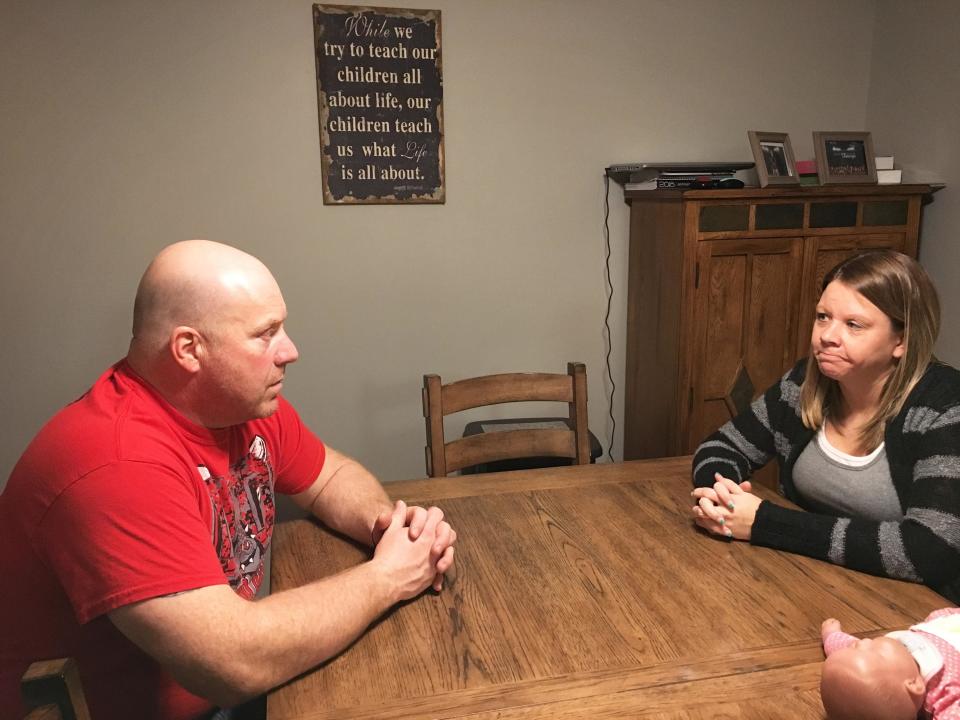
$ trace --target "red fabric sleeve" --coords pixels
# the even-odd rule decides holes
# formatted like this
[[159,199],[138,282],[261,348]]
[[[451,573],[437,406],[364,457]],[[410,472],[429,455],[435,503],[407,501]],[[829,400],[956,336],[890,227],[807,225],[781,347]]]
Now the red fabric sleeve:
[[41,552],[62,584],[79,623],[85,623],[100,615],[133,602],[194,588],[227,583],[211,541],[211,534],[203,514],[210,499],[199,494],[200,488],[160,466],[140,462],[118,461],[99,468],[70,485],[51,506],[40,525],[38,542]]
[[317,478],[323,466],[325,458],[325,446],[302,421],[294,407],[281,396],[278,410],[276,416],[279,429],[279,461],[275,470],[275,491],[285,494],[296,494],[306,491]]

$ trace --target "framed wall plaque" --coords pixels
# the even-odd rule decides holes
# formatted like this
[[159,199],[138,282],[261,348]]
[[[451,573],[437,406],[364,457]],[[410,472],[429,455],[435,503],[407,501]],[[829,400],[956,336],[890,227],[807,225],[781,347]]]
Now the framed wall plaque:
[[324,204],[415,203],[443,203],[445,199],[440,11],[316,4],[313,11]]

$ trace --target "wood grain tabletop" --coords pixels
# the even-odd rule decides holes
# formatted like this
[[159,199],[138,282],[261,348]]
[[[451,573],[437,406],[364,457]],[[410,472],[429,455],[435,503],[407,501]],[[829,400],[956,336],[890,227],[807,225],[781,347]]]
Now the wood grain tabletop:
[[[825,617],[837,617],[848,632],[871,635],[902,628],[951,603],[922,586],[869,576],[799,556],[717,538],[699,531],[690,520],[690,457],[389,483],[387,489],[395,499],[440,506],[458,534],[455,572],[441,593],[429,592],[392,610],[338,657],[269,694],[268,720],[355,718],[468,718],[472,720],[528,718],[693,718],[823,719],[817,687],[822,656],[818,627]],[[296,586],[366,561],[370,551],[334,535],[310,520],[282,523],[275,532],[272,571],[273,591]],[[764,496],[787,504],[762,488]]]

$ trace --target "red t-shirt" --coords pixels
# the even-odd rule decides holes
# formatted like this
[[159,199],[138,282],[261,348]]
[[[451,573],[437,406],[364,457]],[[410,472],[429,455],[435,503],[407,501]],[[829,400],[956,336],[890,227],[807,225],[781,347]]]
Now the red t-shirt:
[[115,628],[105,613],[135,601],[228,582],[241,597],[253,598],[263,578],[262,559],[270,543],[274,519],[274,491],[290,494],[305,491],[319,474],[326,453],[323,444],[303,425],[293,407],[282,398],[272,417],[214,431],[187,421],[122,361],[107,371],[84,396],[61,411],[42,429],[18,461],[0,500],[0,717],[23,717],[18,682],[31,661],[68,656],[76,659],[92,717],[101,720],[139,718],[188,719],[209,711],[212,704],[191,694]]

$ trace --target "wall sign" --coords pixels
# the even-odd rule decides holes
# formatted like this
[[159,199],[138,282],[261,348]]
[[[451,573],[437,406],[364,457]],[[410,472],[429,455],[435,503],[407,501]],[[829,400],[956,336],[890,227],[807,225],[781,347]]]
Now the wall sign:
[[445,199],[443,137],[441,39],[440,11],[314,4],[313,8],[324,204],[401,203],[443,203]]

